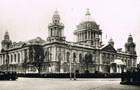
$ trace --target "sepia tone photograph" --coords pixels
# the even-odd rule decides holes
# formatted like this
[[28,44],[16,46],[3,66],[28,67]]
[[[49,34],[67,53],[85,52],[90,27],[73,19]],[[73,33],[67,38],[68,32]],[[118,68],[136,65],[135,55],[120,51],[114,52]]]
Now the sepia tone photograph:
[[140,0],[0,0],[0,90],[140,90],[140,41],[139,43],[140,35]]

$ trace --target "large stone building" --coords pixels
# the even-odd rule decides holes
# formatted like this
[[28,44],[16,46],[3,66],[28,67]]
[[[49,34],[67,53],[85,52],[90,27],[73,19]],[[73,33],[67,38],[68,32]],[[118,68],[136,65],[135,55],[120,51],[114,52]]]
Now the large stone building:
[[133,41],[132,35],[129,35],[128,40],[125,45],[125,51],[121,51],[123,50],[121,48],[116,50],[114,47],[114,41],[111,39],[109,40],[107,45],[103,45],[102,42],[102,31],[95,21],[91,16],[89,9],[88,9],[84,17],[79,25],[77,25],[77,29],[73,32],[76,37],[77,42],[70,42],[66,41],[66,37],[64,35],[64,24],[60,22],[60,16],[58,12],[59,11],[55,11],[53,17],[52,16],[52,21],[48,26],[48,36],[46,41],[41,39],[40,37],[30,40],[26,42],[20,42],[16,43],[15,41],[13,44],[7,31],[4,36],[4,40],[1,42],[2,46],[1,52],[0,55],[0,69],[3,70],[15,70],[19,72],[31,72],[52,73],[66,73],[73,72],[76,70],[80,72],[81,73],[85,72],[87,70],[92,73],[96,71],[108,73],[119,73],[123,70],[128,69],[134,67],[136,67],[137,61],[137,57],[135,48],[136,46],[134,42]]

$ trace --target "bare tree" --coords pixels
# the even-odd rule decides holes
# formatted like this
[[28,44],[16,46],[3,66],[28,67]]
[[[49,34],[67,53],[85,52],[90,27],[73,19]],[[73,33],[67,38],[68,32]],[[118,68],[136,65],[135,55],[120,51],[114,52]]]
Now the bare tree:
[[84,62],[86,66],[86,71],[88,71],[89,65],[90,64],[92,64],[92,55],[88,53],[88,54],[85,55],[85,58]]
[[43,66],[44,60],[47,55],[48,57],[48,51],[45,51],[43,47],[44,46],[38,45],[34,45],[30,46],[30,52],[29,50],[30,60],[30,64],[31,64],[37,68],[39,74],[40,74],[42,66]]

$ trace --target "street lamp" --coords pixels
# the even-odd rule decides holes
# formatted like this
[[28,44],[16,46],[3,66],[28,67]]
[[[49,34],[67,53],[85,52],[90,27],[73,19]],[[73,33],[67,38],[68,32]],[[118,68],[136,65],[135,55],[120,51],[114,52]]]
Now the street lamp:
[[76,61],[74,61],[74,80],[76,80],[76,71],[75,67],[76,65]]
[[[71,43],[68,45],[70,49],[70,55],[71,57],[69,58],[72,59],[72,52],[71,47]],[[70,67],[70,81],[72,79],[71,70],[71,60],[70,61],[70,65],[69,63]]]
[[8,65],[9,61],[8,50],[6,50],[6,60],[7,70],[8,72]]
[[12,72],[13,70],[13,66],[15,66],[15,72],[16,70],[16,62],[12,62],[11,65],[12,63]]

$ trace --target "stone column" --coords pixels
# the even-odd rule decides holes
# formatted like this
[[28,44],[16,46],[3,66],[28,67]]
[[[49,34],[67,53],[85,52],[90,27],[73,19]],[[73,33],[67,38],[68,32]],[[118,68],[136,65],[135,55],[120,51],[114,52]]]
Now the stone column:
[[54,28],[52,28],[52,36],[54,36]]
[[22,63],[22,54],[20,50],[19,54],[20,52],[20,62],[18,63]]
[[16,63],[18,63],[18,52],[16,52]]
[[82,40],[81,35],[81,31],[80,34],[80,42]]
[[77,33],[77,42],[79,42],[79,33]]
[[62,36],[64,36],[64,29],[62,29]]
[[83,34],[82,36],[83,33],[81,31],[81,41],[83,41],[83,36],[82,38]]
[[93,39],[92,30],[91,32],[91,41]]
[[50,37],[50,27],[48,30],[48,37]]
[[84,41],[84,32],[82,32],[82,41]]
[[2,59],[2,54],[1,57],[1,66],[3,64]]
[[85,31],[83,32],[84,42],[86,40],[85,37]]
[[0,57],[0,66],[1,64],[1,55]]
[[86,31],[87,33],[87,41],[88,39],[88,31]]
[[86,30],[84,33],[85,40],[87,40],[86,35]]
[[89,31],[89,37],[91,41],[91,31]]
[[133,63],[133,57],[131,61],[131,66],[133,67],[134,66]]
[[79,37],[79,42],[80,40],[80,32],[78,33]]
[[11,62],[11,54],[9,54],[9,65]]
[[83,31],[83,42],[85,39],[85,35]]
[[51,36],[50,34],[51,37],[52,35],[52,28],[50,31]]
[[25,60],[25,53],[23,48],[22,53],[22,64]]
[[56,57],[56,47],[52,48],[53,50],[53,56],[52,61],[55,61]]
[[3,55],[1,55],[1,66],[3,63]]
[[99,72],[102,72],[102,66],[101,68],[102,62],[102,53],[100,51],[100,57],[99,61],[100,59],[99,64]]
[[4,54],[2,54],[2,62],[4,65]]
[[29,49],[27,49],[27,61],[29,61]]

